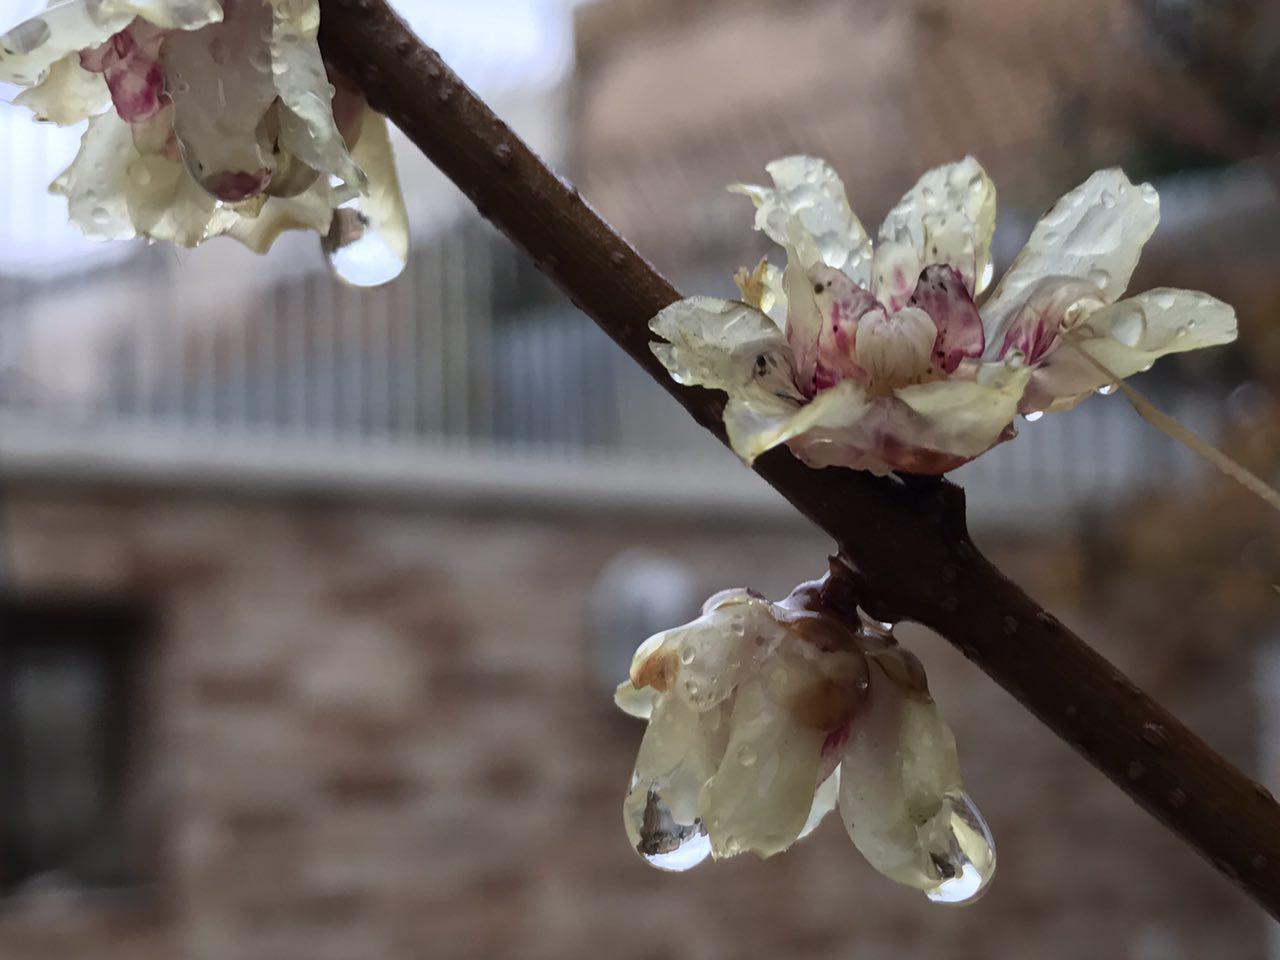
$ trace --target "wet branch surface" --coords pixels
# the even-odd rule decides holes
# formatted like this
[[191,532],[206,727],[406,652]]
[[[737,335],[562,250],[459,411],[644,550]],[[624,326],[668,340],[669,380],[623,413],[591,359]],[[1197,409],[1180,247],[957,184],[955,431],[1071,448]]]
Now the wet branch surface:
[[[1264,787],[1247,778],[1000,572],[975,547],[966,528],[964,491],[937,478],[884,479],[845,469],[810,470],[781,448],[758,459],[755,470],[797,509],[835,539],[850,568],[848,586],[877,620],[914,620],[936,630],[1144,808],[1196,849],[1274,915],[1280,917],[1280,807]],[[594,211],[573,186],[553,173],[381,0],[324,0],[321,39],[326,58],[360,85],[373,106],[385,114],[470,198],[481,214],[506,234],[588,315],[700,423],[723,442],[722,394],[675,384],[649,350],[648,320],[679,297],[679,293]]]

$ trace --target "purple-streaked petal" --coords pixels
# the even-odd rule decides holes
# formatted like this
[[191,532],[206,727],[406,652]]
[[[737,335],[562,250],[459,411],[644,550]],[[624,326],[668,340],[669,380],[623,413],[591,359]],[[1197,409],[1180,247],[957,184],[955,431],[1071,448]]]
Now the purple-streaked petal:
[[985,346],[984,331],[978,311],[973,302],[964,279],[955,267],[944,265],[931,265],[924,269],[907,305],[921,308],[931,317],[937,328],[937,335],[933,347],[933,364],[948,375],[954,372],[964,359],[981,357]]
[[115,34],[100,46],[80,52],[80,64],[86,71],[102,74],[110,90],[113,103],[121,118],[131,123],[146,121],[156,115],[170,101],[165,92],[165,75],[159,60],[160,49],[167,31],[136,19],[129,27]]
[[1023,412],[1066,410],[1110,382],[1110,378],[1089,361],[1090,356],[1121,380],[1150,367],[1160,356],[1232,342],[1237,335],[1237,321],[1232,307],[1202,292],[1161,288],[1099,308],[1085,318],[1052,349],[1035,370],[1022,405]]

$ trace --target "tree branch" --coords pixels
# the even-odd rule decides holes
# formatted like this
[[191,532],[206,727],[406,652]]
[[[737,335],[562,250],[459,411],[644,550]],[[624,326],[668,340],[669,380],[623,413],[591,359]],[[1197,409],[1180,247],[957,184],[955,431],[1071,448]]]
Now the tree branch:
[[[780,448],[760,458],[754,469],[795,507],[834,538],[851,569],[849,575],[865,609],[879,620],[916,620],[941,634],[1149,812],[1184,839],[1274,915],[1280,916],[1280,809],[1266,789],[1243,775],[997,570],[974,546],[966,529],[963,491],[935,478],[881,478],[845,469],[812,470]],[[721,394],[677,385],[649,351],[648,320],[680,295],[563,180],[550,171],[381,0],[323,0],[322,45],[327,59],[356,82],[370,100],[463,190],[481,213],[518,244],[549,277],[702,425],[723,441]]]

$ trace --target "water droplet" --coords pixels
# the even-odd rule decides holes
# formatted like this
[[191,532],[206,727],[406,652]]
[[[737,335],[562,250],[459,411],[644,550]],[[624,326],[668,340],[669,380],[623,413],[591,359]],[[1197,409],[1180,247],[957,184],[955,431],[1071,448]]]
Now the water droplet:
[[1164,727],[1159,723],[1148,721],[1143,724],[1142,731],[1142,737],[1148,744],[1154,747],[1162,747],[1166,745],[1168,741],[1168,736]]
[[373,287],[391,281],[403,271],[405,263],[391,248],[371,219],[358,208],[360,197],[335,211],[329,234],[321,239],[321,245],[336,276],[348,284],[359,287]]
[[984,893],[994,874],[996,865],[996,851],[989,828],[971,799],[964,792],[946,796],[939,815],[945,830],[945,842],[940,849],[930,849],[930,857],[940,876],[940,883],[925,893],[930,901],[947,904],[961,904],[973,902]]
[[1109,272],[1100,268],[1094,268],[1088,272],[1087,276],[1088,280],[1100,289],[1105,289],[1111,280],[1111,276]]
[[1145,774],[1146,770],[1145,765],[1140,762],[1135,760],[1130,762],[1127,768],[1127,772],[1129,779],[1136,781],[1140,780]]
[[1174,307],[1177,301],[1177,296],[1175,292],[1166,290],[1154,293],[1151,300],[1158,306],[1163,309],[1170,309]]
[[1168,795],[1168,801],[1171,807],[1175,809],[1179,809],[1185,805],[1187,801],[1187,794],[1180,788],[1174,788]]
[[100,226],[105,226],[110,220],[110,212],[104,207],[100,206],[94,208],[91,212],[90,216],[93,223]]
[[1116,392],[1117,388],[1117,385],[1113,383],[1105,384],[1097,388],[1097,393],[1102,396],[1108,396]]
[[693,680],[688,680],[685,684],[685,688],[687,693],[690,698],[697,698],[699,691],[699,685]]
[[1017,633],[1019,626],[1017,619],[1010,615],[1004,617],[1002,624],[1002,628],[1005,635],[1012,636]]
[[28,54],[35,50],[49,40],[51,36],[51,30],[48,23],[40,18],[32,18],[20,24],[0,37],[0,46],[20,56]]
[[1114,208],[1117,202],[1117,198],[1112,191],[1104,189],[1101,193],[1099,198],[1102,206],[1107,209]]
[[1033,411],[1025,414],[1024,419],[1028,422],[1036,422],[1044,416],[1044,411]]
[[638,831],[637,851],[650,865],[666,871],[679,872],[689,870],[707,858],[711,852],[711,843],[705,826],[699,818],[691,824],[678,823],[665,803],[655,791],[649,790],[646,796]]
[[741,765],[745,767],[749,767],[755,764],[757,758],[754,749],[749,746],[745,745],[738,750],[738,759]]
[[681,662],[686,665],[690,664],[696,659],[696,653],[691,646],[686,646],[681,649],[680,658]]
[[1269,863],[1269,861],[1266,855],[1260,853],[1253,856],[1251,860],[1251,866],[1256,870],[1265,870]]

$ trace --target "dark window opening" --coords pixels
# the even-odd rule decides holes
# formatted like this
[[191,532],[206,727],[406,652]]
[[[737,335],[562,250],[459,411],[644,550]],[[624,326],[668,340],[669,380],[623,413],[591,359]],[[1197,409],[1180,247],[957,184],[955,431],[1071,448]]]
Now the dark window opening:
[[60,889],[115,890],[136,887],[143,880],[132,786],[136,764],[132,748],[138,739],[140,654],[149,630],[149,619],[141,605],[121,601],[22,596],[0,592],[0,895],[50,887]]

